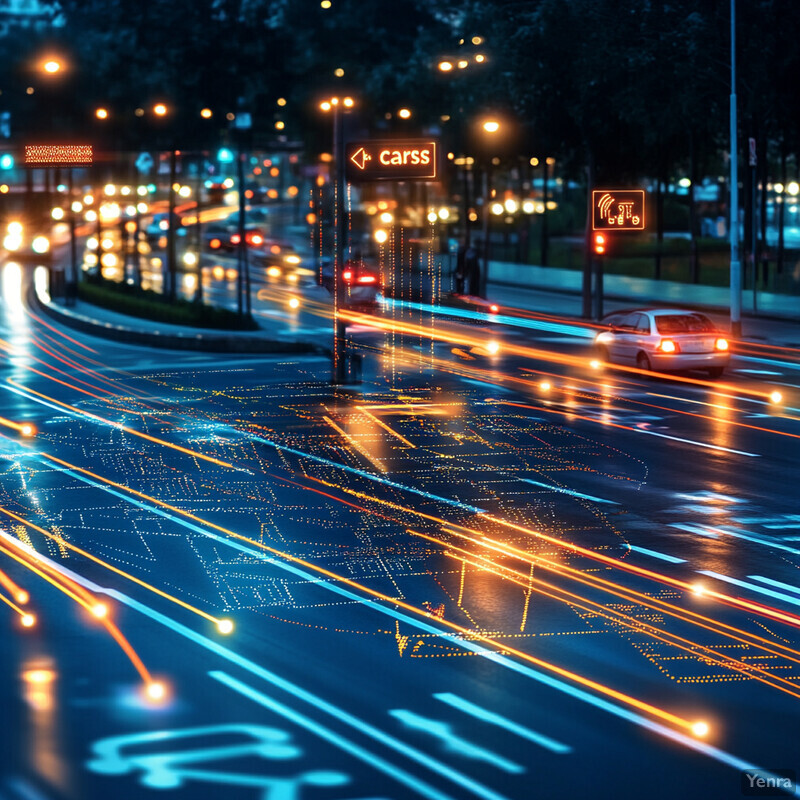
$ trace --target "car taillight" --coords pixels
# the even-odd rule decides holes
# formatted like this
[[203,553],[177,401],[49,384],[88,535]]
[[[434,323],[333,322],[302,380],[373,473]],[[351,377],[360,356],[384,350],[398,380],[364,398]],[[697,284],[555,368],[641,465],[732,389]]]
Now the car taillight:
[[209,243],[209,247],[212,249],[216,249],[220,248],[221,244],[221,241],[217,238],[212,238]]
[[349,282],[353,279],[353,274],[351,270],[346,270],[342,273],[342,277],[345,282]]
[[722,351],[726,351],[729,349],[729,345],[728,341],[724,338],[717,338],[715,342],[715,349]]
[[239,234],[233,234],[231,237],[231,243],[234,244],[239,244],[241,240],[241,238]]
[[263,237],[258,234],[252,234],[249,238],[250,244],[255,245],[259,245],[263,243]]
[[372,275],[362,275],[358,277],[357,282],[360,284],[371,284],[376,282],[376,277]]
[[658,346],[658,347],[662,352],[671,354],[680,352],[680,349],[677,343],[672,340],[668,339],[662,339]]

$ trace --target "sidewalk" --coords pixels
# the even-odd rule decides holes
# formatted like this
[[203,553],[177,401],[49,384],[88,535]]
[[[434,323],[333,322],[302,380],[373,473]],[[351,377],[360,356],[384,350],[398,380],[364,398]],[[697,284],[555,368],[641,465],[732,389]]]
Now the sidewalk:
[[29,293],[29,302],[33,309],[38,311],[62,324],[89,334],[129,344],[136,344],[169,349],[262,354],[296,354],[327,353],[325,349],[317,344],[281,336],[268,338],[263,331],[230,331],[189,327],[143,319],[122,314],[79,300],[69,307],[50,299],[49,295],[32,284]]
[[[582,311],[582,271],[548,267],[490,262],[487,299],[500,305],[580,318]],[[728,328],[730,292],[727,287],[715,287],[608,274],[604,279],[604,313],[620,309],[653,305],[682,306],[704,311],[722,328]],[[762,292],[757,293],[758,316],[752,314],[752,290],[742,292],[743,338],[800,348],[800,297]]]

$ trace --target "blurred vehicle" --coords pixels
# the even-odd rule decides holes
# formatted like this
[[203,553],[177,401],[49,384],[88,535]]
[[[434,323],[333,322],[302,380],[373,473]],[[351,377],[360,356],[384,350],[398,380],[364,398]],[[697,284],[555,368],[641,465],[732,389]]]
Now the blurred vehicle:
[[41,263],[48,263],[52,260],[50,226],[42,225],[24,224],[16,219],[7,223],[3,238],[3,247],[12,259],[27,261],[37,261]]
[[643,371],[705,370],[711,378],[720,377],[730,362],[729,342],[708,317],[695,311],[676,309],[641,309],[629,311],[619,311],[606,315],[601,322],[605,329],[597,334],[593,343],[602,362],[634,365]]
[[[341,279],[344,285],[345,304],[351,308],[361,307],[370,309],[376,307],[382,287],[378,270],[368,264],[361,258],[347,259],[341,269]],[[334,274],[332,262],[328,259],[323,261],[320,276],[320,284],[333,295],[334,289]]]
[[[212,251],[233,254],[240,243],[240,233],[237,224],[228,221],[211,222],[203,228],[202,239],[204,248]],[[261,248],[266,240],[266,232],[260,224],[247,223],[244,230],[246,243],[252,248]]]
[[302,255],[292,242],[265,236],[263,243],[253,249],[253,265],[264,269],[267,277],[275,279],[282,279],[290,283],[312,283],[316,272],[309,266],[311,261],[310,257]]

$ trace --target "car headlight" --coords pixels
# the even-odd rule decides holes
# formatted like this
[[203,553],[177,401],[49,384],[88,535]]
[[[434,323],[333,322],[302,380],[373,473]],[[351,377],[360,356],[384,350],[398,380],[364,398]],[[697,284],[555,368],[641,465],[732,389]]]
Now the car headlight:
[[49,240],[46,236],[40,235],[33,238],[31,245],[31,249],[38,254],[43,254],[48,252],[50,248],[50,244]]
[[22,238],[20,234],[16,233],[9,233],[4,237],[3,244],[4,248],[9,251],[15,251],[19,249],[22,243]]

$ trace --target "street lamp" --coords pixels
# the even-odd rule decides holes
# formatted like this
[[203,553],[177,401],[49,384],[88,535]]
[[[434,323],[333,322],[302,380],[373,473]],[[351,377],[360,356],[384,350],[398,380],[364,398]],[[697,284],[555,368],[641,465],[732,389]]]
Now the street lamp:
[[333,152],[336,173],[334,215],[335,242],[333,270],[334,306],[334,336],[332,358],[332,384],[342,384],[346,382],[346,326],[340,315],[340,310],[344,303],[344,283],[340,274],[343,270],[347,226],[345,216],[345,183],[343,111],[354,108],[355,102],[353,98],[333,96],[322,101],[319,106],[324,113],[332,113],[333,131]]
[[[483,171],[483,195],[484,199],[483,216],[483,267],[479,282],[479,296],[485,294],[484,290],[488,277],[490,245],[489,246],[490,224],[490,202],[491,172],[492,159],[487,159],[486,165]],[[494,140],[501,129],[501,123],[496,118],[486,118],[481,125],[481,130],[488,135],[490,140]],[[502,204],[500,208],[502,214]]]

